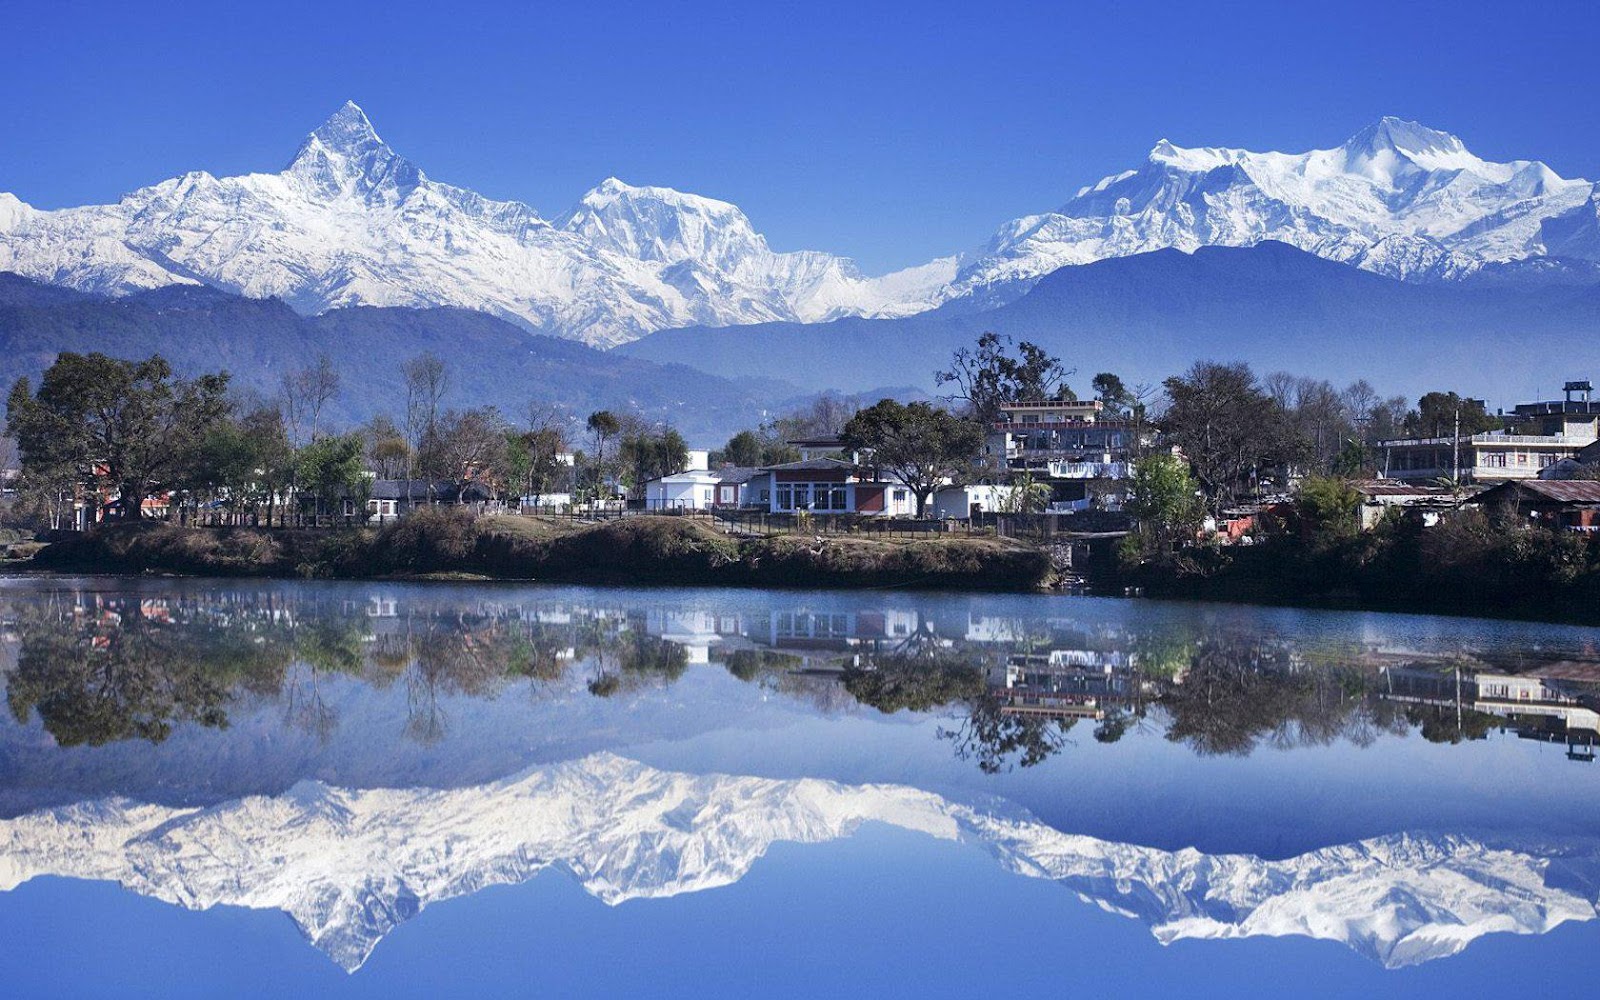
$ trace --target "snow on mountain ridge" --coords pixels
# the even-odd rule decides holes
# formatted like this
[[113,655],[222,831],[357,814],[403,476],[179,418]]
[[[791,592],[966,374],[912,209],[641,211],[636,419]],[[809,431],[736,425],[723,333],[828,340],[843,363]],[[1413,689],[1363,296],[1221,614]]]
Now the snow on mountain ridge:
[[1399,966],[1455,953],[1486,932],[1542,933],[1565,921],[1594,919],[1595,900],[1548,878],[1552,855],[1593,875],[1600,843],[1585,841],[1531,853],[1456,836],[1397,835],[1328,848],[1280,861],[1139,847],[1061,833],[1003,805],[979,810],[910,787],[673,773],[603,753],[470,788],[345,790],[305,780],[277,797],[251,797],[206,808],[160,807],[111,798],[0,820],[0,892],[42,875],[117,881],[130,890],[194,909],[231,905],[286,911],[312,943],[348,970],[359,968],[383,935],[433,902],[529,878],[552,865],[569,872],[586,890],[609,904],[703,890],[737,882],[774,842],[816,843],[847,836],[867,820],[981,847],[1015,873],[1055,880],[1102,908],[1148,922],[1158,940],[1293,935],[1341,941],[1386,965]]
[[[1139,168],[1104,177],[1052,212],[1019,218],[1001,227],[984,247],[967,256],[955,281],[939,294],[941,301],[975,295],[1011,300],[1057,267],[1168,248],[1189,252],[1206,245],[1249,246],[1269,239],[1401,280],[1448,280],[1470,275],[1488,264],[1538,257],[1551,251],[1543,236],[1544,223],[1580,210],[1593,188],[1588,181],[1564,179],[1539,161],[1490,162],[1474,155],[1456,135],[1390,116],[1364,128],[1338,147],[1293,154],[1215,147],[1185,148],[1163,138]],[[1585,245],[1561,248],[1567,255],[1600,257],[1600,243],[1591,250]]]
[[301,311],[314,313],[341,306],[456,306],[482,310],[531,328],[608,347],[671,326],[819,319],[897,309],[893,296],[916,293],[924,301],[954,273],[913,271],[881,279],[864,278],[848,260],[816,252],[774,254],[740,211],[730,204],[662,188],[631,188],[612,178],[593,191],[555,227],[524,203],[492,200],[469,190],[435,181],[384,142],[360,107],[349,101],[305,138],[283,172],[220,178],[195,172],[132,192],[114,204],[38,212],[9,195],[0,196],[0,270],[96,293],[119,294],[176,283],[206,283],[252,297],[278,296]]
[[533,329],[608,347],[671,327],[911,315],[959,298],[981,307],[1009,302],[1057,267],[1164,249],[1280,241],[1323,257],[1400,279],[1434,281],[1468,277],[1489,266],[1556,255],[1600,262],[1593,184],[1561,177],[1538,161],[1491,162],[1474,155],[1457,136],[1398,118],[1382,118],[1333,148],[1294,154],[1158,142],[1140,167],[1101,178],[1054,211],[1012,219],[976,251],[875,277],[864,276],[850,259],[819,251],[775,252],[737,205],[663,187],[636,187],[609,177],[551,223],[525,203],[495,200],[433,179],[383,141],[361,108],[349,101],[307,136],[282,172],[219,178],[193,172],[129,193],[114,204],[42,211],[0,192],[0,269],[89,292],[119,294],[176,283],[203,283],[253,297],[277,296],[305,313],[352,305],[461,307],[484,311]]

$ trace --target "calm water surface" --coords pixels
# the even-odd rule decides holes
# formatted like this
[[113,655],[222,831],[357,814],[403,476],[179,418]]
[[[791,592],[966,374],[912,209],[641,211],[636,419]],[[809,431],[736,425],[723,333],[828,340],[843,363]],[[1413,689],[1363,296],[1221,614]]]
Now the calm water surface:
[[1166,995],[1407,995],[1560,988],[1600,972],[1600,736],[1600,630],[1523,623],[1054,597],[33,578],[0,582],[0,676],[7,704],[0,737],[0,978],[15,995],[793,995],[969,995],[994,988]]

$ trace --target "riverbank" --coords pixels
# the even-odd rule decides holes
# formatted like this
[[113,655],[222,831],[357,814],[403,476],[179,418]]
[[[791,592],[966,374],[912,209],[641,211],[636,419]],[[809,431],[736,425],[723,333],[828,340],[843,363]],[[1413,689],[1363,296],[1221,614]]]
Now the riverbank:
[[1501,526],[1476,513],[1424,530],[1410,524],[1384,525],[1375,531],[1324,538],[1282,535],[1253,546],[1196,547],[1159,559],[1112,569],[1110,578],[1118,588],[1134,588],[1150,597],[1272,605],[1513,618],[1600,626],[1600,538],[1534,528]]
[[690,518],[635,517],[586,526],[552,518],[472,517],[455,510],[423,511],[381,529],[319,530],[181,527],[157,522],[109,526],[54,542],[37,552],[25,566],[58,572],[133,573],[290,578],[381,578],[472,577],[588,584],[650,584],[830,588],[918,588],[1015,591],[1040,589],[1054,582],[1050,557],[1035,546],[1000,538],[955,537],[897,540],[791,534],[749,538],[732,537]]

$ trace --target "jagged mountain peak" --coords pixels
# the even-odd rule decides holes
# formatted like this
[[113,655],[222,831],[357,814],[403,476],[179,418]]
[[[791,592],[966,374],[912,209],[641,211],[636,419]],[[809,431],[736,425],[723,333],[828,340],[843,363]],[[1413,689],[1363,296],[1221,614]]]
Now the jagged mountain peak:
[[284,174],[303,180],[319,193],[329,197],[352,192],[366,197],[380,191],[403,192],[415,187],[425,178],[420,169],[393,150],[378,134],[362,108],[353,101],[348,101],[305,138]]
[[1467,151],[1461,140],[1452,134],[1426,126],[1414,121],[1391,116],[1385,116],[1359,131],[1343,144],[1346,150],[1370,154],[1383,150],[1407,154],[1458,153]]

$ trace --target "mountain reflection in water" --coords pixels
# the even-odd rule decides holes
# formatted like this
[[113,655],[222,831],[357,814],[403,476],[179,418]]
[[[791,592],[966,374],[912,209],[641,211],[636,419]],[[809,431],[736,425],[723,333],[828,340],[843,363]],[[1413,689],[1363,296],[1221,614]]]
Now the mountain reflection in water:
[[156,581],[0,580],[0,668],[9,716],[0,729],[0,891],[46,875],[102,880],[193,909],[230,905],[287,912],[310,941],[348,970],[361,966],[382,937],[430,903],[561,869],[606,903],[692,892],[738,881],[773,843],[824,843],[872,821],[974,846],[1014,874],[1054,880],[1103,909],[1144,921],[1159,941],[1296,935],[1340,942],[1390,968],[1452,955],[1486,933],[1541,934],[1564,922],[1593,920],[1600,895],[1600,842],[1591,767],[1600,728],[1600,640],[1594,630],[1493,622],[1034,597]]
[[204,809],[181,809],[106,799],[0,822],[0,892],[41,874],[116,881],[133,891],[199,910],[221,904],[284,910],[312,943],[349,971],[360,968],[382,936],[433,902],[529,878],[552,866],[570,873],[586,890],[610,904],[704,890],[737,882],[775,842],[815,843],[838,838],[871,821],[981,846],[1013,873],[1054,880],[1114,913],[1145,920],[1159,940],[1299,935],[1341,942],[1392,968],[1452,955],[1485,933],[1541,934],[1567,921],[1595,919],[1600,839],[1526,845],[1493,844],[1462,836],[1394,835],[1273,862],[1250,856],[1170,852],[1061,833],[1024,815],[967,807],[909,787],[666,773],[607,753],[521,774],[492,785],[452,790],[344,790],[306,781],[277,798],[251,798]]

